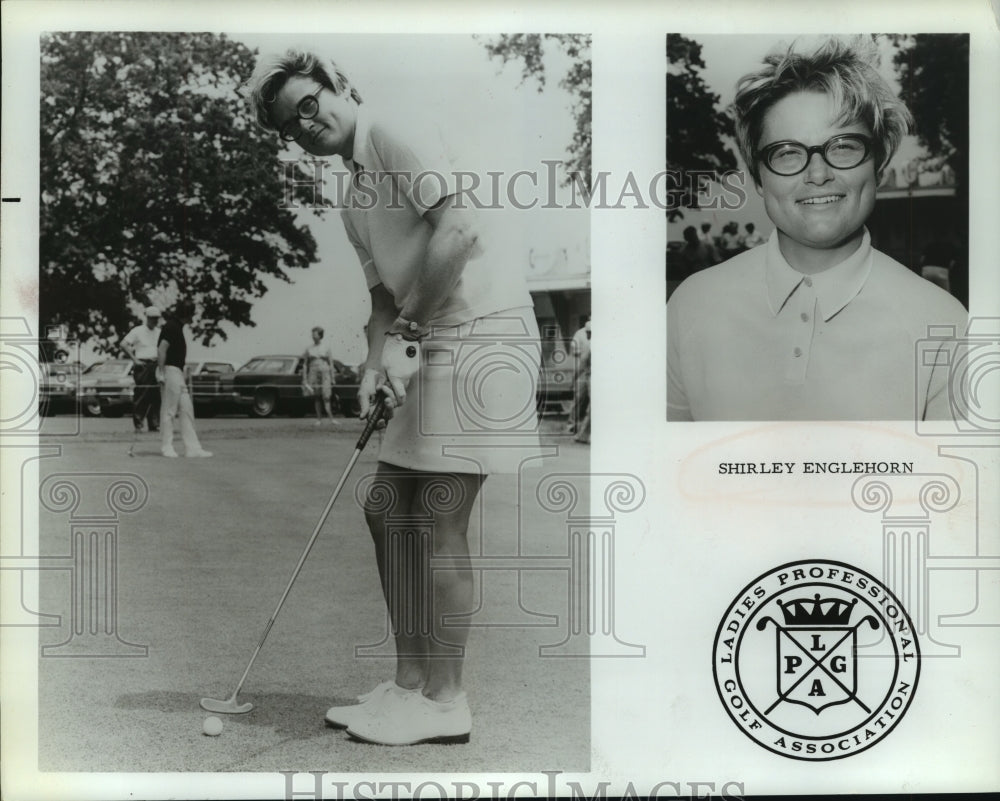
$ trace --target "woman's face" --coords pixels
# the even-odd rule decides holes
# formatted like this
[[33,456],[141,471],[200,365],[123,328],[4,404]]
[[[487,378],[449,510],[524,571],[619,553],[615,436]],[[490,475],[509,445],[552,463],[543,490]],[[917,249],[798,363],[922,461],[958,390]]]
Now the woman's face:
[[[357,110],[357,106],[346,89],[337,94],[311,78],[296,75],[290,78],[278,93],[271,111],[272,120],[279,132],[287,124],[297,120],[301,130],[296,142],[304,151],[317,156],[339,155],[348,158],[352,157]],[[315,97],[319,106],[317,114],[309,120],[299,118],[297,110],[301,101],[308,97]]]
[[[760,179],[755,188],[764,200],[767,213],[777,229],[782,251],[794,267],[793,254],[819,250],[829,251],[832,259],[827,266],[831,266],[850,254],[861,241],[863,225],[873,210],[877,185],[874,157],[850,169],[835,169],[827,164],[820,153],[813,153],[805,169],[797,175],[783,176],[773,173],[763,164],[759,165]],[[842,111],[826,93],[801,90],[784,98],[766,112],[758,151],[777,141],[790,140],[809,146],[822,145],[835,135],[853,133],[871,137],[871,132],[866,125],[858,123],[844,125],[837,122]]]
[[323,334],[316,330],[312,330],[312,337],[315,343],[317,344],[322,340]]

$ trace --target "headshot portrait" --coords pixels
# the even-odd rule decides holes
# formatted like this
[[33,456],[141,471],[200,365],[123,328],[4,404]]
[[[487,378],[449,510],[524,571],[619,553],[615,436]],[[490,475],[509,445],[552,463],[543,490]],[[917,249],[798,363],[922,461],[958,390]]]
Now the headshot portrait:
[[[929,48],[946,48],[958,65],[951,85],[962,85],[962,43],[967,67],[967,37],[803,37],[705,37],[710,43],[675,35],[668,37],[667,158],[683,189],[668,212],[667,290],[667,417],[669,421],[814,420],[930,420],[951,418],[947,353],[965,332],[967,293],[967,112],[934,84],[919,90],[916,66]],[[716,93],[722,71],[734,76],[736,56],[764,52],[764,58],[739,64],[739,78]],[[930,369],[916,358],[918,343],[928,341],[941,352]],[[929,133],[950,114],[950,140]],[[924,108],[936,94],[942,111],[931,121]],[[920,120],[906,102],[921,106]]]

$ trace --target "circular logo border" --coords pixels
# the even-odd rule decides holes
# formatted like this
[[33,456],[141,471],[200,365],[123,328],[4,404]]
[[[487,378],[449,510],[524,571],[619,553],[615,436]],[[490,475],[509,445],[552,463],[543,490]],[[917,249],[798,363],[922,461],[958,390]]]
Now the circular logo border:
[[[712,673],[718,696],[728,716],[742,733],[760,747],[782,757],[808,762],[830,761],[847,758],[867,750],[885,739],[902,719],[911,704],[918,685],[921,667],[921,656],[918,636],[909,614],[892,591],[881,581],[866,571],[844,562],[826,559],[805,559],[786,563],[770,569],[745,585],[726,608],[715,634],[712,650]],[[865,578],[880,589],[889,603],[895,606],[905,621],[912,639],[912,649],[915,654],[912,680],[906,702],[897,710],[891,723],[881,730],[880,734],[870,742],[843,753],[826,754],[811,756],[780,750],[761,738],[756,737],[735,713],[729,701],[732,691],[725,691],[720,675],[719,647],[727,626],[740,604],[759,586],[780,572],[804,566],[818,566],[838,568]],[[738,667],[739,649],[747,628],[758,614],[759,610],[745,616],[745,620],[738,633],[732,633],[738,644],[733,648],[732,672],[743,704],[766,722],[772,731],[805,741],[830,741],[844,737],[843,733],[823,735],[789,733],[769,722],[759,711],[744,690]],[[896,656],[892,684],[894,688],[902,661],[899,657],[901,651],[897,637],[891,626],[886,625],[886,630],[893,639],[893,649]],[[814,582],[799,582],[795,587],[831,586],[828,578],[816,578]],[[854,733],[866,727],[876,715],[874,714],[850,731]],[[891,690],[875,708],[880,708],[894,694]],[[766,601],[770,601],[780,593],[765,591]],[[860,592],[852,587],[843,586],[843,590],[861,596]],[[885,623],[885,616],[880,613],[879,617]]]

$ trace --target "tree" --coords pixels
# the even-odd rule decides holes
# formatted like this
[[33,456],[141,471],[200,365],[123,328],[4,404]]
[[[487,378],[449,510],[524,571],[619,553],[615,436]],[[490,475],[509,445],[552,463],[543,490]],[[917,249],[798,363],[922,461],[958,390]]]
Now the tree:
[[281,208],[282,187],[277,158],[282,143],[257,129],[236,89],[253,68],[254,54],[244,46],[219,35],[200,33],[79,32],[46,34],[41,41],[40,202],[40,319],[44,325],[63,324],[71,337],[103,351],[111,350],[132,324],[133,314],[149,301],[166,305],[182,296],[193,301],[197,310],[191,329],[204,345],[224,336],[221,322],[252,326],[251,303],[266,292],[265,276],[288,281],[287,269],[305,268],[316,261],[316,244],[307,227],[299,225],[292,210]]
[[930,153],[921,160],[920,169],[938,170],[946,163],[955,175],[955,203],[951,223],[958,240],[952,243],[955,261],[951,271],[951,292],[967,306],[968,302],[969,120],[969,34],[943,34],[894,35],[890,37],[898,48],[892,60],[901,84],[900,97],[914,116],[915,130],[918,140]]
[[929,150],[933,168],[939,167],[944,160],[955,173],[957,193],[967,197],[969,168],[969,34],[920,34],[909,36],[895,35],[891,37],[898,48],[892,60],[901,84],[900,97],[915,117],[915,132],[921,144]]
[[700,180],[692,172],[709,172],[719,175],[727,171],[736,169],[737,163],[733,152],[725,147],[722,136],[734,136],[733,120],[715,107],[721,98],[709,90],[698,71],[705,67],[701,54],[701,44],[677,34],[668,34],[666,42],[668,69],[666,80],[667,135],[666,148],[667,168],[674,191],[668,210],[668,219],[673,220],[683,217],[682,207],[698,208],[698,188]]
[[572,141],[566,146],[569,157],[564,163],[568,174],[566,182],[581,180],[588,191],[591,187],[592,104],[590,47],[591,39],[587,34],[503,34],[491,40],[485,40],[483,44],[490,56],[501,59],[503,64],[513,61],[522,61],[522,82],[533,80],[537,82],[537,91],[542,92],[546,84],[545,43],[556,45],[569,62],[568,70],[558,83],[572,97],[570,109],[577,123]]

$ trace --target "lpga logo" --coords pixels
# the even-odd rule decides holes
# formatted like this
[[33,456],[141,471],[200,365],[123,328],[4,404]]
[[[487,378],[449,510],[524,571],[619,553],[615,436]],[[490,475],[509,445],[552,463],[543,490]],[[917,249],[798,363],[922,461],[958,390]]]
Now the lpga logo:
[[910,619],[894,595],[874,577],[847,564],[824,560],[811,560],[779,566],[748,585],[728,609],[717,631],[713,655],[713,669],[720,697],[730,717],[747,736],[774,753],[791,758],[820,761],[847,757],[871,747],[889,733],[903,716],[915,693],[920,665],[920,648]]
[[778,659],[778,698],[763,714],[768,715],[782,702],[803,704],[818,714],[828,707],[853,701],[867,712],[871,711],[857,696],[857,673],[856,668],[857,628],[863,623],[868,623],[872,629],[879,629],[879,622],[873,615],[867,615],[854,627],[846,627],[858,598],[846,602],[838,598],[821,599],[818,593],[811,599],[797,599],[786,602],[776,600],[787,625],[783,626],[770,617],[763,617],[756,625],[757,631],[763,631],[769,623],[775,624]]

